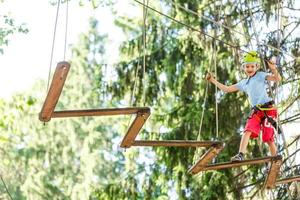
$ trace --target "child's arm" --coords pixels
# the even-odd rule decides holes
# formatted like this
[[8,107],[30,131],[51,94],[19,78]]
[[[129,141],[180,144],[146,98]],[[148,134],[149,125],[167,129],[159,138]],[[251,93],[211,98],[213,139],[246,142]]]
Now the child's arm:
[[207,80],[214,84],[220,89],[225,92],[234,92],[238,91],[238,87],[235,85],[228,86],[223,84],[219,82],[215,79],[214,78],[211,73],[208,73],[206,76],[206,80]]
[[270,61],[268,61],[268,65],[271,70],[272,74],[273,75],[268,75],[266,76],[266,80],[271,81],[277,82],[281,81],[282,78],[281,77],[276,68],[276,64],[274,62]]

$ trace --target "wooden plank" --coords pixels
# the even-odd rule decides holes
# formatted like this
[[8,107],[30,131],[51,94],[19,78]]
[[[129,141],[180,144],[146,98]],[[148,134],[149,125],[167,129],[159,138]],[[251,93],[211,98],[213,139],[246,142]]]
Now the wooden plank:
[[58,111],[54,111],[52,118],[74,117],[93,116],[104,116],[121,115],[125,115],[136,114],[139,112],[145,113],[149,112],[150,114],[150,108],[146,107],[129,107],[127,108],[114,108],[100,109],[96,109],[78,110],[74,110]]
[[140,130],[150,115],[150,112],[138,112],[137,116],[136,117],[128,130],[122,141],[120,146],[123,148],[127,148],[131,147],[134,142],[135,139]]
[[215,145],[222,144],[222,142],[208,141],[203,141],[185,140],[157,140],[153,141],[145,140],[135,140],[132,146],[146,146],[161,147],[159,146],[168,147],[210,147]]
[[272,161],[272,159],[277,158],[278,158],[278,156],[272,157],[274,156],[269,156],[265,157],[246,160],[235,162],[228,162],[213,164],[207,165],[204,169],[203,167],[202,171],[215,170],[230,168],[241,167],[239,166],[247,165],[251,165],[264,163]]
[[70,64],[67,62],[59,62],[57,65],[49,90],[39,116],[39,119],[44,122],[50,121],[52,115],[61,93],[66,79],[68,73],[70,68]]
[[300,180],[300,176],[292,176],[294,177],[289,177],[281,179],[276,181],[276,184],[284,184],[297,181],[299,182]]
[[262,188],[271,189],[275,187],[275,185],[278,174],[279,173],[282,162],[282,157],[280,156],[277,157],[272,159],[271,167],[269,171],[269,174],[268,174],[264,184],[264,187]]
[[212,147],[199,159],[198,160],[188,171],[190,173],[194,175],[198,173],[204,169],[207,165],[209,163],[213,160],[212,159],[216,157],[224,147],[224,145],[222,144],[220,145],[214,146]]

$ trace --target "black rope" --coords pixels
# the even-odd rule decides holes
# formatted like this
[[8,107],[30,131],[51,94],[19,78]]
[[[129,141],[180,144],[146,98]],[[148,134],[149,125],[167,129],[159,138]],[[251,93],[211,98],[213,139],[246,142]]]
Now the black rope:
[[11,200],[13,200],[13,199],[5,183],[5,181],[4,181],[2,176],[0,174],[0,177],[5,189]]
[[188,28],[194,31],[204,35],[212,39],[214,39],[233,48],[238,49],[242,51],[247,53],[247,51],[240,49],[240,46],[237,46],[226,42],[220,39],[214,37],[208,34],[203,31],[197,29],[193,27],[192,26],[178,20],[172,17],[157,10],[137,0],[133,0],[136,2],[143,6],[144,6],[157,13],[171,20]]
[[[212,39],[214,39],[221,43],[231,47],[237,50],[239,50],[244,53],[249,53],[251,52],[241,49],[240,45],[229,44],[231,43],[226,42],[221,39],[217,38],[206,33],[205,32],[195,28],[192,26],[176,19],[155,9],[137,0],[133,0],[143,6],[148,8],[153,11],[171,20],[188,28],[194,31],[204,35]],[[275,47],[271,46],[267,44],[264,44],[264,46],[266,46],[270,48],[275,49],[278,51],[283,53],[284,54],[288,55],[294,59],[298,58],[294,56],[280,50],[279,50]],[[260,58],[264,61],[269,61],[268,59],[262,58]]]

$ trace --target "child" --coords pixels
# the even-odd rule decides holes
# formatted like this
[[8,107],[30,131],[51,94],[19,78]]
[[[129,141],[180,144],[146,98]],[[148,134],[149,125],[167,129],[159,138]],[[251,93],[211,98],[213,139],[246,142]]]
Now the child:
[[[268,95],[266,90],[268,86],[265,80],[270,81],[278,82],[281,80],[281,76],[277,71],[276,66],[273,62],[269,61],[268,65],[272,72],[272,76],[267,74],[268,73],[256,71],[259,69],[259,64],[260,60],[256,51],[251,51],[243,56],[242,67],[248,78],[242,80],[236,84],[229,86],[227,86],[215,80],[213,76],[209,73],[207,74],[206,79],[217,86],[220,89],[225,92],[232,92],[241,91],[246,92],[249,98],[251,104],[253,108],[252,112],[248,118],[243,134],[240,144],[239,153],[231,158],[231,161],[240,161],[244,160],[244,156],[248,144],[249,138],[257,138],[261,129],[262,129],[262,136],[263,142],[267,143],[269,147],[272,156],[276,156],[277,152],[276,146],[274,142],[274,120],[277,116],[277,109],[273,106],[274,102]],[[270,122],[273,120],[272,125]]]

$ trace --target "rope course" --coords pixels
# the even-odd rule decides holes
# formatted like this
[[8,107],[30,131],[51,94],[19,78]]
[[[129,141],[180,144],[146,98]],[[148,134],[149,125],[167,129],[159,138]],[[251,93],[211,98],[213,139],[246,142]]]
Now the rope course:
[[[270,173],[265,182],[264,187],[267,188],[272,188],[274,185],[279,169],[281,165],[282,159],[281,157],[273,157],[270,159],[266,161],[272,163]],[[143,3],[136,0],[134,0],[138,3],[145,7],[145,6],[151,10],[160,14],[170,19],[191,29],[207,36],[213,39],[213,41],[214,41],[218,41],[226,44],[232,47],[237,48],[237,46],[234,46],[230,44],[220,40],[214,36],[211,36],[207,34],[202,31],[198,30],[193,27],[173,18]],[[203,163],[199,165],[197,163],[193,166],[190,168],[189,172],[193,174],[197,174],[200,171],[207,170],[208,165],[204,165],[208,163],[209,162]],[[209,160],[213,160],[211,159],[216,156],[219,152],[214,152],[208,151],[198,160],[205,160],[205,158],[209,157]],[[256,164],[262,162],[266,158],[260,158],[258,163],[256,160],[249,160],[245,163],[249,164]],[[225,163],[218,164],[224,168],[233,167],[236,165],[233,163],[228,163],[228,165]],[[202,114],[200,123],[199,132],[201,132],[202,124],[202,119],[203,121]],[[243,164],[239,163],[238,166],[243,165]],[[213,50],[215,47],[215,42],[214,43]],[[211,154],[209,156],[205,155],[207,154]],[[212,56],[215,56],[214,52]],[[215,61],[215,67],[216,65],[216,59]],[[202,111],[203,113],[204,111],[204,107]],[[205,103],[206,99],[206,97],[204,101]],[[215,68],[215,72],[217,72],[216,70]],[[218,127],[217,124],[216,127]],[[216,31],[215,34],[216,36]]]
[[[197,160],[195,164],[193,165],[189,171],[192,175],[195,169],[201,168],[206,165],[222,150],[224,145],[222,142],[214,141],[182,140],[134,140],[132,146],[138,146],[167,147],[189,147],[202,148],[204,147],[209,148],[202,156],[201,158]],[[143,55],[143,82],[145,83],[144,81],[146,76],[145,71],[145,65],[146,61],[145,57],[146,53],[145,54],[146,42],[146,19],[147,11],[149,7],[148,4],[148,0],[145,4],[145,0],[143,0],[142,7],[143,5],[143,51],[142,49]],[[145,102],[144,95],[145,97],[145,93],[144,91],[143,94],[143,99]],[[206,97],[207,95],[207,89],[206,91]],[[144,90],[145,91],[145,87]]]
[[[251,159],[238,162],[228,162],[208,164],[224,149],[224,143],[220,141],[200,141],[204,116],[208,95],[208,82],[206,82],[198,133],[197,140],[135,140],[151,113],[149,107],[133,107],[140,67],[140,59],[142,51],[142,82],[143,86],[142,102],[144,106],[146,102],[146,94],[147,76],[146,69],[147,21],[148,10],[155,12],[193,31],[212,39],[212,47],[211,64],[208,70],[210,72],[214,65],[214,72],[217,78],[218,74],[217,67],[217,60],[218,50],[216,46],[217,42],[224,44],[234,49],[247,53],[249,52],[241,49],[240,45],[235,45],[218,38],[218,31],[215,27],[213,36],[188,24],[174,18],[148,5],[150,0],[137,1],[139,0],[133,0],[143,7],[142,50],[140,51],[136,68],[134,82],[130,97],[130,107],[124,108],[99,108],[75,110],[64,110],[56,111],[55,109],[69,72],[70,68],[70,63],[63,61],[58,63],[51,82],[50,81],[51,68],[53,60],[54,45],[56,36],[59,9],[61,1],[58,0],[50,60],[47,88],[47,95],[38,118],[43,122],[47,122],[54,118],[78,117],[89,116],[137,115],[129,127],[130,119],[128,123],[128,130],[121,143],[120,147],[127,148],[134,146],[169,147],[180,147],[209,148],[196,162],[194,153],[194,163],[187,171],[194,175],[203,171],[216,170],[239,167],[245,165],[250,165],[266,163],[271,163],[271,167],[262,188],[272,189],[277,184],[287,183],[289,181],[299,180],[297,177],[287,178],[276,180],[282,164],[292,166],[288,149],[291,144],[287,145],[283,134],[281,134],[289,163],[287,164],[286,160],[282,161],[281,155]],[[221,23],[219,17],[219,7],[215,20],[199,14],[193,11],[171,1],[167,2],[183,10],[213,23],[213,24],[244,36],[251,42],[255,39],[258,46],[263,65],[266,71],[266,65],[264,61],[269,61],[262,57],[259,40],[258,33],[253,20],[253,14],[250,7],[248,8],[254,33],[255,38],[249,37],[245,34]],[[282,38],[281,32],[282,26],[282,1],[278,0],[278,47],[267,45],[270,48],[277,51],[278,54],[284,54],[290,56],[295,59],[295,57],[281,50],[280,45]],[[218,100],[218,90],[216,85],[215,90],[215,97],[216,139],[220,138],[219,137]],[[64,61],[66,56],[68,28],[68,0],[67,0],[66,11],[65,39],[64,44]],[[275,97],[278,97],[278,85],[276,85]],[[276,123],[279,124],[279,116]],[[278,65],[280,65],[280,60],[278,60]],[[5,183],[1,177],[2,182]]]
[[[243,50],[237,45],[234,45],[227,42],[221,41],[220,39],[216,38],[216,34],[212,36],[202,31],[195,28],[190,25],[176,19],[158,10],[151,7],[147,4],[141,2],[137,0],[134,1],[151,10],[165,17],[194,31],[206,36],[212,39],[219,42],[227,45],[235,49],[238,49],[244,52],[247,52]],[[169,3],[182,9],[190,13],[207,20],[217,25],[237,33],[246,37],[246,35],[227,26],[217,21],[204,16],[197,13],[180,5],[173,2],[168,1]],[[273,160],[271,167],[270,173],[269,175],[272,180],[272,184],[268,185],[267,180],[264,187],[271,188],[273,187],[276,180],[277,175],[282,162],[281,158],[275,161]],[[280,34],[282,23],[281,18],[279,21],[279,9],[283,7],[280,5],[280,0],[278,3],[278,26],[281,25],[278,29],[278,48],[270,45],[264,45],[280,53],[288,55],[295,59],[295,57],[284,52],[280,48],[280,43],[281,39]],[[207,89],[208,91],[207,84],[205,88],[205,92],[204,101],[202,107],[202,112],[200,120],[200,124],[197,139],[201,137],[202,126],[203,122],[205,107],[207,96]],[[251,20],[255,38],[257,44],[260,50],[260,44],[257,31],[253,21]],[[266,65],[264,61],[268,61],[261,55],[263,66],[266,71]],[[253,20],[253,14],[250,8],[248,8],[251,18]],[[276,90],[275,95],[277,98],[278,89],[278,85],[276,85],[277,89]],[[218,135],[218,125],[216,125],[217,130],[217,137]],[[252,38],[247,38],[251,41],[255,39]],[[279,124],[279,120],[277,117],[277,124]],[[272,98],[274,99],[274,95],[271,93]],[[216,116],[216,120],[218,123],[217,114]],[[216,115],[217,113],[217,105],[216,107]],[[272,170],[275,166],[276,170]],[[214,73],[217,73],[216,68]],[[277,133],[278,131],[278,125],[277,127]],[[287,153],[289,151],[286,149]],[[233,166],[229,164],[229,166]],[[282,8],[281,11],[282,13]],[[286,148],[286,143],[285,146]]]

